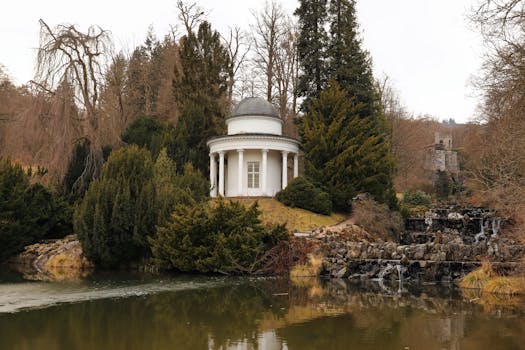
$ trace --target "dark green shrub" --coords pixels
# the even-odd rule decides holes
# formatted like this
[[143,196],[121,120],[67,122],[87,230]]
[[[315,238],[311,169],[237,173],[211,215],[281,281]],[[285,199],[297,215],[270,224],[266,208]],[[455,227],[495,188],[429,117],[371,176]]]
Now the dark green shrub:
[[131,124],[129,126],[122,135],[122,140],[129,144],[134,144],[147,149],[154,155],[157,155],[161,148],[164,135],[168,128],[157,120],[147,117],[140,117]]
[[109,267],[128,262],[144,255],[148,250],[146,237],[154,234],[157,221],[157,209],[154,178],[153,163],[149,152],[134,145],[112,152],[102,171],[100,179],[92,182],[81,203],[75,212],[74,221],[75,228],[87,257],[98,265]]
[[208,200],[210,185],[208,180],[197,170],[189,163],[185,165],[183,173],[179,174],[177,171],[175,162],[168,157],[165,149],[161,149],[154,166],[154,175],[158,206],[159,210],[158,223],[162,224],[169,218],[176,205],[181,204],[186,204],[201,203]]
[[62,185],[62,193],[69,198],[73,202],[82,197],[89,186],[90,180],[93,176],[84,176],[85,180],[83,182],[81,178],[86,169],[86,165],[90,151],[89,144],[86,142],[80,142],[75,145],[71,159],[69,161],[68,166]]
[[425,193],[425,192],[418,190],[416,191],[406,191],[403,195],[403,203],[410,206],[424,206],[429,207],[432,203],[432,199],[430,195]]
[[303,177],[298,177],[292,180],[291,180],[287,187],[276,194],[276,199],[287,206],[305,209],[316,213],[320,213],[326,215],[330,215],[332,211],[332,203],[329,194],[317,187],[310,181]]
[[219,201],[217,205],[210,205],[206,203],[198,205],[181,205],[177,206],[169,223],[159,228],[155,237],[149,239],[154,256],[161,265],[183,271],[214,272],[233,274],[248,274],[261,273],[267,261],[263,257],[265,253],[281,241],[287,239],[287,233],[284,225],[264,226],[259,218],[260,213],[257,203],[247,208],[238,202],[229,202]]
[[67,203],[56,194],[50,191],[40,184],[30,184],[29,177],[19,164],[13,164],[9,161],[0,161],[0,261],[5,259],[21,251],[23,247],[44,238],[60,238],[71,232],[71,210]]

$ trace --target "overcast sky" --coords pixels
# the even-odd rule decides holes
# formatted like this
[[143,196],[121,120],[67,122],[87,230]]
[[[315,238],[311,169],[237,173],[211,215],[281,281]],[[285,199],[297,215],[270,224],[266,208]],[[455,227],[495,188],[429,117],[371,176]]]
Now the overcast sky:
[[[388,75],[399,92],[402,101],[408,110],[416,114],[428,114],[441,119],[454,118],[458,121],[467,121],[474,115],[477,101],[468,83],[480,67],[482,47],[480,37],[468,28],[466,17],[469,9],[476,0],[357,0],[358,16],[365,48],[371,52],[376,76]],[[4,65],[16,83],[24,83],[32,78],[39,32],[38,19],[42,18],[52,26],[59,23],[73,23],[84,29],[91,24],[96,24],[111,31],[117,49],[123,49],[128,52],[143,42],[149,26],[153,26],[158,36],[162,37],[176,21],[175,0],[92,0],[88,1],[60,0],[17,0],[3,2],[0,13],[0,64]],[[265,0],[199,0],[199,5],[208,11],[210,20],[215,28],[225,32],[229,26],[236,25],[247,29],[251,19],[250,11],[262,8]],[[297,6],[297,0],[281,0],[283,7],[291,14]]]

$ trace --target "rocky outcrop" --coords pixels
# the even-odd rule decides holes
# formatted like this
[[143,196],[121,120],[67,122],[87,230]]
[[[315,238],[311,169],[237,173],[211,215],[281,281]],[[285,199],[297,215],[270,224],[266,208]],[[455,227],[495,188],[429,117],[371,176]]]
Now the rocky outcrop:
[[322,274],[336,278],[363,278],[404,280],[409,279],[432,282],[439,281],[451,281],[462,277],[485,262],[489,262],[497,269],[503,272],[513,269],[522,264],[522,259],[525,254],[525,246],[501,235],[500,230],[503,219],[496,217],[494,213],[480,208],[457,210],[450,208],[437,208],[428,212],[425,218],[409,220],[408,230],[402,234],[396,242],[385,242],[374,238],[374,236],[355,226],[321,228],[312,233],[311,238],[318,241],[324,255]]
[[323,260],[324,274],[336,278],[357,278],[414,279],[424,281],[448,281],[460,278],[486,261],[492,262],[495,266],[501,269],[509,269],[520,263],[520,259],[525,255],[525,246],[505,239],[468,245],[459,241],[443,243],[430,242],[419,244],[405,245],[393,242],[357,242],[347,241],[336,235],[324,237],[323,243],[325,251],[325,256]]
[[83,278],[91,272],[93,265],[84,255],[80,243],[75,235],[71,235],[62,239],[56,240],[52,240],[41,243],[35,244],[25,247],[24,251],[9,261],[9,265],[15,269],[23,273],[25,278],[36,280],[66,280]]

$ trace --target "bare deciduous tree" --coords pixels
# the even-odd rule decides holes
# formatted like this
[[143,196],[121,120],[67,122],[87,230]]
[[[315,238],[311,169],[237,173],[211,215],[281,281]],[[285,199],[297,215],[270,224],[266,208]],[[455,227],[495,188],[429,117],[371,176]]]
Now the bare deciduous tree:
[[250,51],[251,46],[247,41],[247,37],[238,26],[229,29],[229,33],[227,37],[222,36],[230,57],[230,62],[228,72],[228,92],[227,90],[229,105],[233,104],[234,87],[236,83],[239,74],[246,61],[247,56]]
[[[187,34],[193,33],[194,29],[198,27],[202,21],[206,20],[207,15],[205,11],[201,8],[194,2],[189,3],[182,0],[178,0],[176,4],[178,12],[178,17],[184,26]],[[173,33],[173,27],[172,30]]]
[[283,34],[277,48],[275,58],[275,77],[280,113],[284,119],[290,114],[293,118],[296,114],[297,109],[297,86],[298,76],[297,47],[298,31],[291,19],[287,17],[282,23],[283,27]]
[[80,31],[73,25],[61,24],[53,28],[40,19],[40,43],[38,51],[36,73],[35,78],[32,83],[48,93],[53,94],[61,87],[66,87],[72,91],[75,102],[81,109],[78,122],[82,124],[83,136],[91,146],[91,151],[84,170],[74,187],[84,187],[88,180],[99,172],[102,161],[102,148],[97,138],[98,133],[100,98],[103,86],[105,66],[111,56],[112,44],[109,32],[97,26],[90,26],[86,33]]
[[280,4],[267,1],[263,10],[259,12],[252,12],[255,22],[252,28],[254,55],[253,60],[254,66],[264,77],[264,91],[269,102],[273,102],[274,96],[273,88],[275,83],[276,67],[276,57],[278,49],[284,35],[284,29],[283,22],[285,15]]
[[481,107],[482,131],[470,137],[468,150],[469,158],[467,163],[470,179],[478,189],[481,197],[490,198],[491,204],[504,210],[515,218],[522,218],[525,211],[525,121],[525,50],[525,0],[482,0],[474,10],[471,19],[473,24],[477,26],[485,41],[486,54],[480,75],[475,84],[484,97]]

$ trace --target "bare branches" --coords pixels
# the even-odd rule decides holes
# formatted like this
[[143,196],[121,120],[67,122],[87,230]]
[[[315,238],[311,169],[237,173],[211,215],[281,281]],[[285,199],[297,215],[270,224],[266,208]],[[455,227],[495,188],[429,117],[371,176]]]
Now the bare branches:
[[34,83],[45,90],[50,91],[56,90],[60,85],[68,84],[74,87],[76,101],[81,105],[89,117],[94,118],[98,106],[103,77],[103,66],[107,61],[111,52],[111,42],[109,32],[104,30],[97,26],[90,27],[86,33],[79,32],[74,25],[58,25],[53,29],[44,21],[40,19],[40,46],[38,50],[36,72]]
[[277,2],[266,2],[263,10],[259,13],[253,12],[255,22],[252,27],[254,48],[254,60],[255,68],[264,74],[265,80],[265,90],[267,101],[272,102],[274,98],[273,90],[275,74],[275,64],[278,47],[284,34],[282,23],[285,17],[282,7]]
[[178,0],[176,5],[179,12],[178,17],[183,24],[186,30],[187,34],[191,34],[194,30],[196,28],[206,19],[207,15],[205,11],[201,8],[194,2],[188,3],[182,0]]
[[[296,115],[297,107],[297,85],[299,69],[297,59],[297,49],[298,31],[292,18],[286,14],[279,3],[267,1],[263,9],[258,12],[252,12],[255,23],[251,26],[252,34],[253,49],[251,62],[253,66],[253,71],[259,75],[260,83],[258,90],[265,94],[267,101],[278,104],[281,117],[287,122]],[[287,123],[284,128],[287,129]]]
[[233,92],[240,68],[242,68],[246,61],[248,53],[250,52],[251,46],[247,41],[247,37],[238,26],[230,27],[229,34],[227,37],[222,37],[230,57],[230,61],[228,71],[228,100],[231,105],[233,102]]

